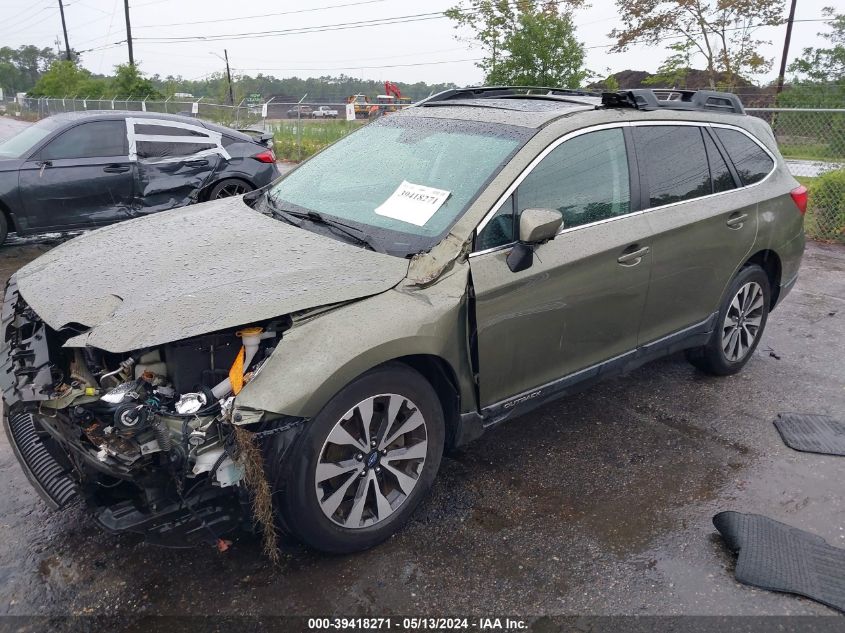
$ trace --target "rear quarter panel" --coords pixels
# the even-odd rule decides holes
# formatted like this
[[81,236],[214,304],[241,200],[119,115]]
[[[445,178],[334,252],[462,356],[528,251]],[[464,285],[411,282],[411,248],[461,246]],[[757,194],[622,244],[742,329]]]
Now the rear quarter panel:
[[218,182],[225,178],[239,178],[249,182],[258,189],[272,182],[281,175],[275,163],[263,163],[252,158],[256,154],[267,150],[267,148],[251,142],[237,142],[226,146],[226,150],[230,155],[229,161],[222,161],[210,182]]
[[778,150],[771,128],[765,121],[752,117],[746,117],[748,130],[769,148],[777,160],[775,171],[763,185],[758,203],[758,233],[753,251],[772,250],[779,256],[781,265],[781,287],[790,285],[797,276],[804,250],[804,216],[800,214],[791,196],[791,191],[801,184],[792,176],[785,161]]

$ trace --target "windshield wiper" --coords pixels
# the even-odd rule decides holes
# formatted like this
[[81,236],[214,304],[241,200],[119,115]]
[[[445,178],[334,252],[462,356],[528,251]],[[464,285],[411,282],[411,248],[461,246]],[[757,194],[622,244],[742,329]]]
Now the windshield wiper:
[[267,208],[272,216],[295,226],[300,226],[302,221],[309,221],[315,224],[324,225],[337,234],[343,235],[346,239],[373,251],[377,250],[369,240],[363,235],[363,231],[355,227],[336,220],[330,219],[316,211],[310,210],[302,212],[283,208],[277,200],[268,195],[264,197]]

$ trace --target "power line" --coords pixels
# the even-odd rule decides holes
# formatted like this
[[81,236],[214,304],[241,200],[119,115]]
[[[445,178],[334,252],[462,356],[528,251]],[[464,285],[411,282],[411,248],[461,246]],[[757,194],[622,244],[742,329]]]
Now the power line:
[[481,61],[481,58],[466,58],[464,59],[458,59],[398,64],[378,65],[374,66],[368,65],[361,65],[352,63],[346,66],[330,67],[317,67],[311,68],[307,67],[265,68],[235,68],[241,71],[247,70],[254,71],[293,71],[297,70],[318,71],[344,70],[351,69],[379,69],[403,67],[412,67],[444,64],[466,62],[474,62]]
[[435,19],[442,19],[446,17],[441,12],[394,17],[343,23],[277,30],[202,36],[145,37],[136,39],[159,43],[175,43],[201,40],[202,41],[231,40],[282,36],[286,35],[343,30],[430,20]]
[[35,8],[37,9],[34,12],[28,13],[16,18],[17,21],[10,27],[11,29],[7,35],[10,33],[18,34],[21,30],[21,29],[33,24],[42,19],[39,15],[45,11],[55,11],[56,7],[52,5],[51,0],[43,0],[51,3],[47,6],[37,8],[37,4],[29,8]]
[[[200,40],[211,41],[226,39],[237,39],[281,36],[286,35],[343,30],[430,20],[447,18],[443,11],[431,12],[349,22],[267,31],[256,31],[228,34],[219,34],[204,36],[164,36],[141,38],[136,39],[159,43],[183,42]],[[482,9],[466,9],[459,12],[469,15],[480,13]],[[520,5],[521,0],[513,0],[507,3],[510,7]]]
[[343,8],[385,2],[389,0],[360,0],[360,1],[342,4],[331,5],[313,8],[246,16],[198,21],[175,23],[166,24],[144,25],[136,26],[135,29],[140,29],[159,28],[166,27],[217,23],[222,22],[229,22],[279,16],[307,13],[339,8]]

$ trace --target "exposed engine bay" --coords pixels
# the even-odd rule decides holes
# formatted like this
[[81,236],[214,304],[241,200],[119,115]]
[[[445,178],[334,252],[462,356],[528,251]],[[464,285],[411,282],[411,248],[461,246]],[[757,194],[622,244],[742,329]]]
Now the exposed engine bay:
[[[190,522],[190,531],[203,531],[200,538],[213,537],[242,519],[244,466],[238,462],[233,437],[232,410],[235,396],[258,373],[290,324],[289,317],[226,332],[209,334],[127,354],[115,354],[92,348],[62,347],[67,340],[80,332],[74,327],[57,332],[43,323],[11,285],[7,290],[3,308],[4,346],[9,350],[0,372],[0,382],[7,402],[10,433],[19,455],[33,449],[34,436],[74,482],[102,525],[112,531],[171,532]],[[39,455],[24,460],[39,491],[50,496],[50,478],[38,473]],[[229,489],[221,502],[222,489]]]

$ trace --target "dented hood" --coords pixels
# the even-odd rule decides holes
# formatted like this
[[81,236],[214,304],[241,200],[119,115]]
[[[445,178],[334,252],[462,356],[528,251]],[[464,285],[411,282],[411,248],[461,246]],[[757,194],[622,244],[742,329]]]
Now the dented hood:
[[367,250],[304,230],[254,211],[238,197],[172,210],[110,226],[62,244],[21,269],[17,274],[18,290],[34,311],[51,327],[58,330],[68,325],[89,329],[68,341],[69,346],[89,345],[112,352],[126,352],[283,315],[310,308],[357,299],[385,291],[400,282],[408,272],[408,260]]

